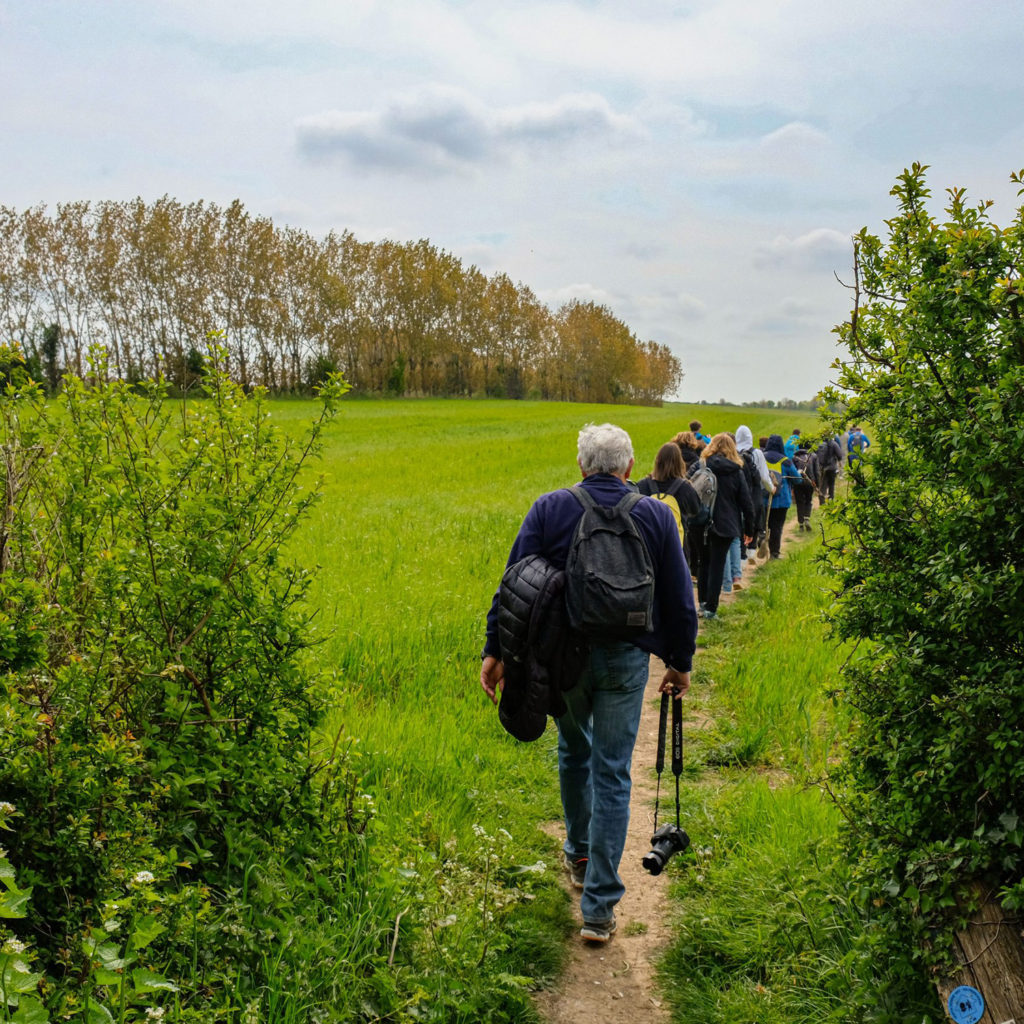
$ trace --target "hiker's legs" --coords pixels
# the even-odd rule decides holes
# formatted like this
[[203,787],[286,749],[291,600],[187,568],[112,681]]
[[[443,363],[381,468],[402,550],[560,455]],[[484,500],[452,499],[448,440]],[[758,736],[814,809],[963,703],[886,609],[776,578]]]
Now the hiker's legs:
[[810,521],[813,503],[813,488],[802,486],[795,486],[793,489],[795,502],[797,506],[798,521],[801,525],[805,523],[809,525]]
[[776,508],[771,508],[768,517],[768,537],[770,554],[774,557],[779,557],[781,552],[781,542],[783,529],[788,511],[788,506]]
[[704,556],[706,563],[706,587],[702,599],[708,612],[716,613],[718,608],[728,553],[733,539],[720,537],[709,531],[708,538],[708,543],[705,549]]
[[684,545],[684,551],[692,576],[699,580],[700,568],[705,535],[704,527],[692,527],[686,530]]
[[725,574],[724,579],[729,581],[730,583],[742,574],[742,565],[744,557],[741,538],[737,537],[732,540],[728,552]]
[[835,494],[836,470],[832,469],[827,469],[822,471],[821,476],[821,482],[819,494],[819,505],[823,505],[828,501],[834,500]]
[[571,859],[588,858],[581,908],[585,922],[607,922],[625,890],[618,873],[628,827],[631,784],[630,770],[648,674],[649,655],[630,644],[615,643],[595,646],[580,682],[564,695],[568,711],[557,720],[559,736],[559,775],[566,829],[565,852]]

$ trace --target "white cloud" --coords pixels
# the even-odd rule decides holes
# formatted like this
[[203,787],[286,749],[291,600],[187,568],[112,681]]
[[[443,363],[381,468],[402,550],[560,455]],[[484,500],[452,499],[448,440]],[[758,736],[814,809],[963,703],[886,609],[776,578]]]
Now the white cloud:
[[637,135],[641,129],[633,119],[615,112],[603,97],[593,94],[566,94],[550,102],[491,108],[461,90],[436,85],[395,97],[377,111],[330,111],[301,118],[296,125],[299,151],[306,157],[319,160],[341,155],[357,166],[373,166],[404,170],[450,171],[470,167],[502,153],[523,153],[539,149],[570,145],[576,141],[600,139],[612,143]]
[[845,233],[827,228],[817,228],[796,237],[780,234],[767,243],[758,246],[753,257],[753,263],[757,268],[784,267],[803,270],[832,269],[838,270],[850,264],[852,249],[852,233]]
[[592,302],[598,305],[608,306],[615,314],[614,302],[616,297],[607,290],[588,283],[576,283],[543,290],[537,292],[538,298],[552,309],[574,300],[585,303]]

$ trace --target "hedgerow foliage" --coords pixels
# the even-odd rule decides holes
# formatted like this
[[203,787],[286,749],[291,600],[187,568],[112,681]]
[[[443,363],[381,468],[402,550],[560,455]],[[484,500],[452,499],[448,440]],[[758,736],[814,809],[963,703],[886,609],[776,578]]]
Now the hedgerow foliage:
[[969,205],[962,190],[950,190],[945,220],[935,220],[926,208],[925,168],[917,165],[902,174],[892,192],[900,205],[883,240],[864,229],[855,240],[856,305],[850,321],[837,330],[850,355],[837,366],[849,422],[867,423],[875,443],[839,514],[850,539],[832,556],[841,591],[833,621],[838,636],[858,642],[845,672],[845,697],[860,714],[848,753],[849,841],[858,862],[863,904],[880,925],[871,934],[872,956],[904,965],[907,978],[948,958],[950,933],[969,881],[996,884],[1009,908],[1024,905],[1024,731],[1020,727],[1024,687],[1024,375],[1024,210],[1004,229],[989,220],[989,203]]
[[84,1009],[87,1020],[111,1019],[96,1007],[112,1006],[121,1021],[132,1004],[176,996],[179,1015],[191,1002],[204,1020],[220,1019],[215,1007],[258,998],[273,958],[273,915],[302,889],[306,906],[315,908],[318,885],[335,894],[342,888],[362,822],[345,760],[311,748],[311,736],[325,703],[323,690],[301,655],[313,641],[309,613],[301,604],[311,576],[282,553],[316,494],[297,480],[345,383],[335,379],[324,386],[322,414],[302,441],[291,441],[270,425],[262,391],[246,394],[227,377],[214,347],[203,400],[171,401],[162,381],[130,387],[95,365],[89,379],[67,377],[62,395],[49,402],[25,374],[16,351],[4,352],[0,416],[4,485],[0,526],[0,817],[7,850],[0,850],[0,903],[3,985],[0,1018],[16,1007],[14,1020],[46,1020],[40,996],[56,1019]]

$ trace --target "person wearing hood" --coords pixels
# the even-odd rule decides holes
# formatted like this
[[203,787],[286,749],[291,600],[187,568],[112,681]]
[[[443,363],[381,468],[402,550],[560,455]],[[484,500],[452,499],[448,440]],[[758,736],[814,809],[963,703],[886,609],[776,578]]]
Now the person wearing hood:
[[[765,461],[764,454],[760,449],[753,446],[752,432],[748,426],[740,425],[736,432],[736,448],[744,462],[745,473],[755,511],[754,545],[758,545],[765,539],[768,505],[775,489]],[[752,560],[757,556],[751,552],[749,556]]]
[[764,457],[770,473],[774,473],[773,481],[776,485],[776,491],[772,499],[768,514],[768,544],[770,557],[774,559],[781,557],[781,542],[783,529],[788,512],[793,500],[789,484],[801,481],[801,475],[791,460],[786,456],[782,437],[778,433],[769,436],[764,452]]
[[752,541],[754,526],[754,507],[743,469],[743,460],[737,451],[733,438],[726,432],[714,436],[700,457],[717,478],[717,491],[712,518],[706,529],[706,544],[698,575],[698,595],[702,617],[714,619],[717,615],[727,555],[734,538],[742,537],[748,545]]

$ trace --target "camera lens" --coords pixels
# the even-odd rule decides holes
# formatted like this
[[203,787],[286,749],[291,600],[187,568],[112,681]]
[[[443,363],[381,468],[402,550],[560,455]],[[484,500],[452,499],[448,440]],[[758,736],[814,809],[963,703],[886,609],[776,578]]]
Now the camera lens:
[[656,875],[660,874],[666,861],[658,851],[653,851],[642,857],[642,867],[652,875]]

